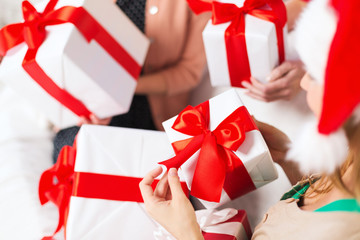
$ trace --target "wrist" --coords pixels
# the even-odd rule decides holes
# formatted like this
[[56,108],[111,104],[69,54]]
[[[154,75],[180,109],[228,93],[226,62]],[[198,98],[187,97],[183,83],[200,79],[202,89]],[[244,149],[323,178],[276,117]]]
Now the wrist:
[[192,225],[191,229],[187,229],[183,232],[182,233],[177,239],[180,240],[204,240],[201,230],[197,222],[196,223]]

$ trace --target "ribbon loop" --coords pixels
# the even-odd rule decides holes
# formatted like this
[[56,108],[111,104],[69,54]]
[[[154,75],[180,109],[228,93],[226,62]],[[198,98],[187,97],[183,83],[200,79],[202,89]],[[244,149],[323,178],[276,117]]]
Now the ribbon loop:
[[24,20],[24,29],[23,31],[24,39],[30,50],[31,49],[36,49],[42,44],[46,37],[45,29],[44,27],[40,25],[42,16],[42,14],[36,11],[35,7],[28,2],[29,1],[24,1],[22,4],[22,8]]

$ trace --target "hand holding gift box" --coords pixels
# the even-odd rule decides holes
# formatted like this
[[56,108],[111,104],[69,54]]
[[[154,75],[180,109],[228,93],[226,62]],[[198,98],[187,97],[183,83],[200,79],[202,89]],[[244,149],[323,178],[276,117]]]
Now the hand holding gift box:
[[181,168],[183,174],[192,195],[200,199],[206,208],[213,208],[247,193],[276,179],[277,172],[266,144],[251,117],[242,103],[235,90],[229,90],[194,108],[189,106],[177,116],[162,123],[176,153],[175,158],[159,163],[169,167]]
[[263,82],[270,73],[273,68],[284,61],[285,56],[287,29],[286,24],[286,10],[282,0],[252,0],[238,1],[230,0],[207,2],[199,0],[187,0],[190,6],[196,14],[207,11],[212,11],[212,19],[206,26],[203,32],[203,37],[209,70],[211,82],[213,86],[227,86],[242,87],[241,81],[250,81],[251,76]]
[[[147,172],[155,168],[159,159],[163,159],[173,155],[172,151],[165,133],[156,131],[130,129],[88,125],[84,125],[81,129],[77,138],[75,148],[67,147],[63,149],[56,165],[42,174],[39,187],[40,199],[43,204],[49,201],[53,202],[59,207],[60,219],[57,231],[65,224],[66,240],[95,239],[148,239],[152,237],[152,233],[158,226],[146,212],[142,203],[142,199],[139,188],[139,183]],[[183,181],[182,185],[185,192],[187,192],[186,185]],[[156,187],[156,180],[152,186]],[[55,177],[57,181],[53,182]]]
[[46,6],[44,1],[36,9],[27,1],[23,2],[24,23],[13,24],[4,27],[0,32],[0,55],[5,55],[0,68],[0,80],[6,83],[45,113],[52,122],[59,127],[75,125],[78,121],[79,116],[88,117],[92,113],[100,118],[104,118],[128,111],[149,43],[146,38],[115,4],[112,0],[101,1],[91,0],[50,0]]
[[[221,210],[201,210],[195,211],[197,221],[203,234],[205,240],[209,239],[216,240],[250,240],[252,235],[249,223],[247,217],[245,210],[239,210],[228,208]],[[175,238],[161,226],[154,232],[155,240],[175,240]]]

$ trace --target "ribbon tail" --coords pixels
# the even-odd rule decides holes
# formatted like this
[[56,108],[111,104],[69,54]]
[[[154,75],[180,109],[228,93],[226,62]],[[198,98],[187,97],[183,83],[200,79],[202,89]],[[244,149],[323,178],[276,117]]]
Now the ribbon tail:
[[205,137],[204,142],[202,146],[196,167],[192,183],[191,190],[191,195],[196,197],[207,201],[218,202],[220,201],[222,191],[225,179],[226,173],[226,166],[224,158],[219,150],[217,145],[215,136],[211,134],[207,134]]
[[27,73],[31,76],[31,78],[39,84],[45,91],[59,102],[61,103],[75,114],[78,116],[83,116],[89,118],[91,113],[82,102],[74,97],[69,93],[66,90],[62,89],[57,85],[54,82],[42,69],[35,60],[37,50],[28,50],[23,63],[23,67]]
[[195,152],[200,149],[201,146],[204,138],[204,135],[198,135],[193,138],[190,142],[183,150],[178,152],[178,154],[174,157],[164,161],[158,163],[165,166],[166,166],[168,171],[170,168],[174,168],[179,169]]
[[249,60],[248,56],[245,35],[245,16],[241,15],[240,19],[235,19],[225,31],[225,39],[228,64],[231,85],[235,87],[243,87],[242,81],[246,81],[250,82],[251,73]]

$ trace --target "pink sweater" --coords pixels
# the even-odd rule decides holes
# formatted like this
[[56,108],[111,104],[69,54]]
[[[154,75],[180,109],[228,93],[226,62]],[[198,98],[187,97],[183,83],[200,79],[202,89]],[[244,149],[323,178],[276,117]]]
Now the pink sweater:
[[[146,2],[145,19],[145,33],[151,41],[150,48],[144,66],[144,73],[151,78],[161,78],[166,82],[167,89],[165,94],[152,94],[148,96],[154,122],[158,129],[162,129],[161,123],[171,117],[175,116],[188,105],[190,91],[199,84],[206,61],[202,38],[202,30],[211,15],[205,14],[197,16],[190,10],[185,0],[149,0]],[[159,9],[156,14],[150,14],[150,9],[155,6]]]

